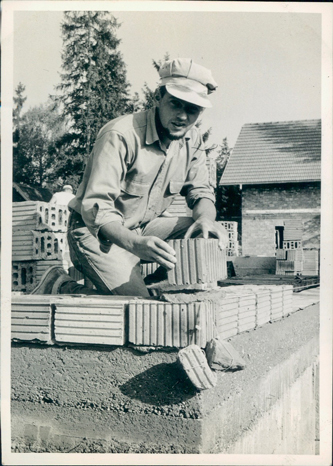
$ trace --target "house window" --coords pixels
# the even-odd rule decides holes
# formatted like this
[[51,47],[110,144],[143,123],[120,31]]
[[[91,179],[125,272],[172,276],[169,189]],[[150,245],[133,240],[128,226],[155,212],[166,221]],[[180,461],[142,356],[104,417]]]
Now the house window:
[[275,229],[275,248],[278,249],[283,249],[284,231],[284,226],[276,226]]

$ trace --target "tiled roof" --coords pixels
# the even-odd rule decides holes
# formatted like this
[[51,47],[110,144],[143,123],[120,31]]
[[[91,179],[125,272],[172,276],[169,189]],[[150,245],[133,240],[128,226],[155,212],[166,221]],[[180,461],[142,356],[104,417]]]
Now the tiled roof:
[[320,181],[321,155],[321,119],[316,120],[309,120],[248,124],[243,126],[220,182],[221,185],[247,184],[275,183]]

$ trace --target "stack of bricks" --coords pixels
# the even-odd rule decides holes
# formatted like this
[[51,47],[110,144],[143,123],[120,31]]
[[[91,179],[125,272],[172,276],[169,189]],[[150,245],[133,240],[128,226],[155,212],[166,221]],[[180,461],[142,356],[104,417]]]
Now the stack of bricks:
[[284,222],[283,242],[283,249],[278,249],[276,253],[276,275],[294,275],[301,274],[303,270],[303,252],[302,245],[303,225],[301,220],[295,220],[291,219]]
[[302,275],[307,276],[314,276],[319,274],[319,250],[317,249],[303,249],[303,268]]
[[240,285],[217,290],[186,294],[182,293],[167,294],[163,300],[147,299],[135,297],[115,296],[85,296],[75,297],[38,295],[24,296],[14,296],[12,300],[12,340],[19,341],[42,342],[48,344],[93,344],[123,346],[130,343],[136,346],[171,347],[182,348],[192,344],[205,348],[207,343],[216,336],[226,339],[243,332],[258,328],[266,323],[281,319],[292,312],[292,286],[244,286]]
[[227,231],[229,240],[228,242],[227,251],[227,255],[230,256],[238,256],[239,254],[239,248],[237,222],[233,221],[219,221],[219,222]]
[[44,272],[50,267],[54,265],[60,265],[66,267],[68,255],[68,251],[66,235],[68,219],[68,210],[67,206],[54,205],[44,202],[25,201],[13,203],[12,212],[12,226],[13,230],[12,241],[12,291],[30,292],[35,288]]

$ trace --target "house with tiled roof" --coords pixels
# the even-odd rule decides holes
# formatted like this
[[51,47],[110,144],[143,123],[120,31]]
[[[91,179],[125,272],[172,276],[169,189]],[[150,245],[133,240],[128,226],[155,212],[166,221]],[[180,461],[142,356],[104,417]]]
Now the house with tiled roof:
[[298,221],[302,224],[302,246],[306,248],[319,248],[320,232],[321,162],[321,119],[309,120],[246,124],[242,128],[220,182],[222,186],[233,185],[240,185],[242,196],[242,255],[252,255],[273,256],[283,242],[284,226],[289,220]]

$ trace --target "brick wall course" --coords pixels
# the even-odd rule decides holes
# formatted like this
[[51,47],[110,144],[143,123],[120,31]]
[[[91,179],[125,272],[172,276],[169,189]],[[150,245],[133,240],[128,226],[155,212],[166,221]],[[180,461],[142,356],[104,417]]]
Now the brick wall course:
[[320,183],[315,183],[311,184],[305,183],[299,183],[295,184],[282,185],[256,186],[244,186],[242,194],[242,211],[250,210],[279,209],[299,209],[304,208],[308,209],[313,208],[320,208],[321,191],[320,190]]
[[303,224],[303,232],[302,236],[303,246],[312,247],[319,247],[320,237],[320,215],[315,212],[277,212],[275,215],[274,212],[255,214],[246,211],[257,210],[263,211],[266,210],[319,209],[321,200],[320,183],[296,183],[298,184],[257,186],[244,186],[242,193],[242,255],[263,255],[270,256],[275,254],[275,226],[284,226],[285,222],[289,223],[297,220]]

